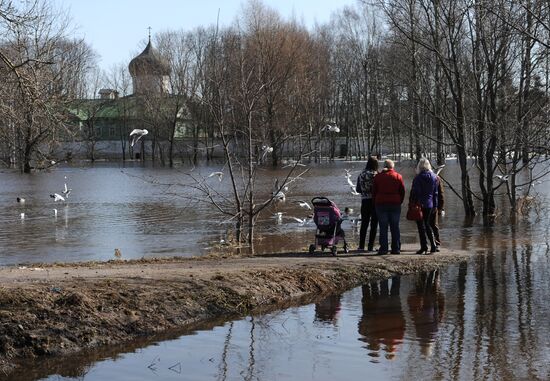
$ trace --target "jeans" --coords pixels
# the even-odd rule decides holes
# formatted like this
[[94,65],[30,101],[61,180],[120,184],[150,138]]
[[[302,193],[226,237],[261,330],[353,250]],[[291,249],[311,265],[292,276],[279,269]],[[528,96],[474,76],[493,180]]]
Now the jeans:
[[420,221],[416,221],[420,239],[421,249],[428,250],[428,245],[427,238],[429,241],[431,246],[432,252],[436,246],[432,229],[430,223],[432,217],[432,213],[437,213],[436,209],[426,208],[422,208],[423,219]]
[[371,250],[373,249],[375,239],[378,225],[378,219],[377,217],[373,199],[363,199],[361,206],[361,223],[360,232],[359,249],[362,250],[365,248],[366,235],[369,224],[371,225],[368,244],[368,249]]
[[400,246],[401,248],[399,223],[401,211],[401,205],[389,204],[376,205],[376,213],[378,218],[380,229],[380,238],[379,236],[380,247],[379,252],[388,252],[388,224],[391,232],[391,252],[400,252]]

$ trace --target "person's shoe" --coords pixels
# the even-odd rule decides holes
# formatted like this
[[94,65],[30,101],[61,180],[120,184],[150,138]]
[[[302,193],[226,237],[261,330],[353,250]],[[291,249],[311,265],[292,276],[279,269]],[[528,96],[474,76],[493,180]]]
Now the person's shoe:
[[423,248],[419,249],[417,252],[416,250],[416,254],[420,254],[419,255],[423,254],[427,254],[428,250],[427,248]]
[[396,255],[400,254],[400,251],[391,251],[391,254],[395,254]]
[[365,249],[363,248],[357,248],[356,252],[359,253],[365,253]]
[[430,253],[440,252],[438,251],[440,251],[438,247],[436,246],[435,246],[431,248]]
[[387,250],[383,251],[385,250],[378,250],[376,253],[376,255],[387,255],[388,253],[388,251]]
[[373,246],[368,246],[367,251],[369,252],[373,252],[374,250]]

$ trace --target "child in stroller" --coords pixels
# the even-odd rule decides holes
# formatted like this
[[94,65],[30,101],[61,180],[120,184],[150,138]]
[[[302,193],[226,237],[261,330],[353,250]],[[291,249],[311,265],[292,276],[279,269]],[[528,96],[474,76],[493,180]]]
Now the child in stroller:
[[311,244],[309,247],[309,253],[313,254],[318,246],[320,246],[322,251],[327,247],[331,247],[332,256],[337,254],[337,245],[341,239],[344,243],[344,252],[348,253],[348,247],[345,238],[345,234],[341,227],[342,221],[341,212],[335,204],[326,197],[314,197],[312,200],[312,204],[314,208],[314,221],[317,227],[315,238],[315,244]]

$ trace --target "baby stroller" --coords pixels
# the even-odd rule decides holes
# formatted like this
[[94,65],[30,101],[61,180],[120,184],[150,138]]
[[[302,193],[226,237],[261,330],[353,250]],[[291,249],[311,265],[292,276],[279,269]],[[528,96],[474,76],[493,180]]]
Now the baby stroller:
[[348,247],[345,238],[344,232],[341,228],[342,219],[340,211],[336,205],[326,197],[314,197],[312,200],[312,204],[314,208],[314,221],[317,227],[315,238],[315,244],[311,244],[309,247],[309,253],[313,255],[318,246],[320,246],[323,252],[325,248],[330,247],[332,255],[337,255],[337,245],[341,239],[344,243],[344,252],[348,253]]

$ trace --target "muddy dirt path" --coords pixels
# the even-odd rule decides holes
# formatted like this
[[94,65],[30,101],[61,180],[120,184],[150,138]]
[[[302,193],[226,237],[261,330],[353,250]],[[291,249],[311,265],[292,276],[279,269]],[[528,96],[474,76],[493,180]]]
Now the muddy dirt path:
[[221,257],[156,259],[73,264],[32,265],[0,268],[0,369],[7,374],[27,357],[54,356],[77,352],[82,349],[117,343],[222,316],[244,315],[262,309],[274,309],[293,300],[305,302],[323,294],[342,291],[371,280],[385,278],[395,274],[405,274],[428,270],[470,258],[474,253],[444,250],[436,255],[419,256],[413,254],[415,249],[405,247],[401,255],[381,256],[350,254],[335,257],[319,255],[313,257],[303,253],[286,253],[252,257],[226,258]]

